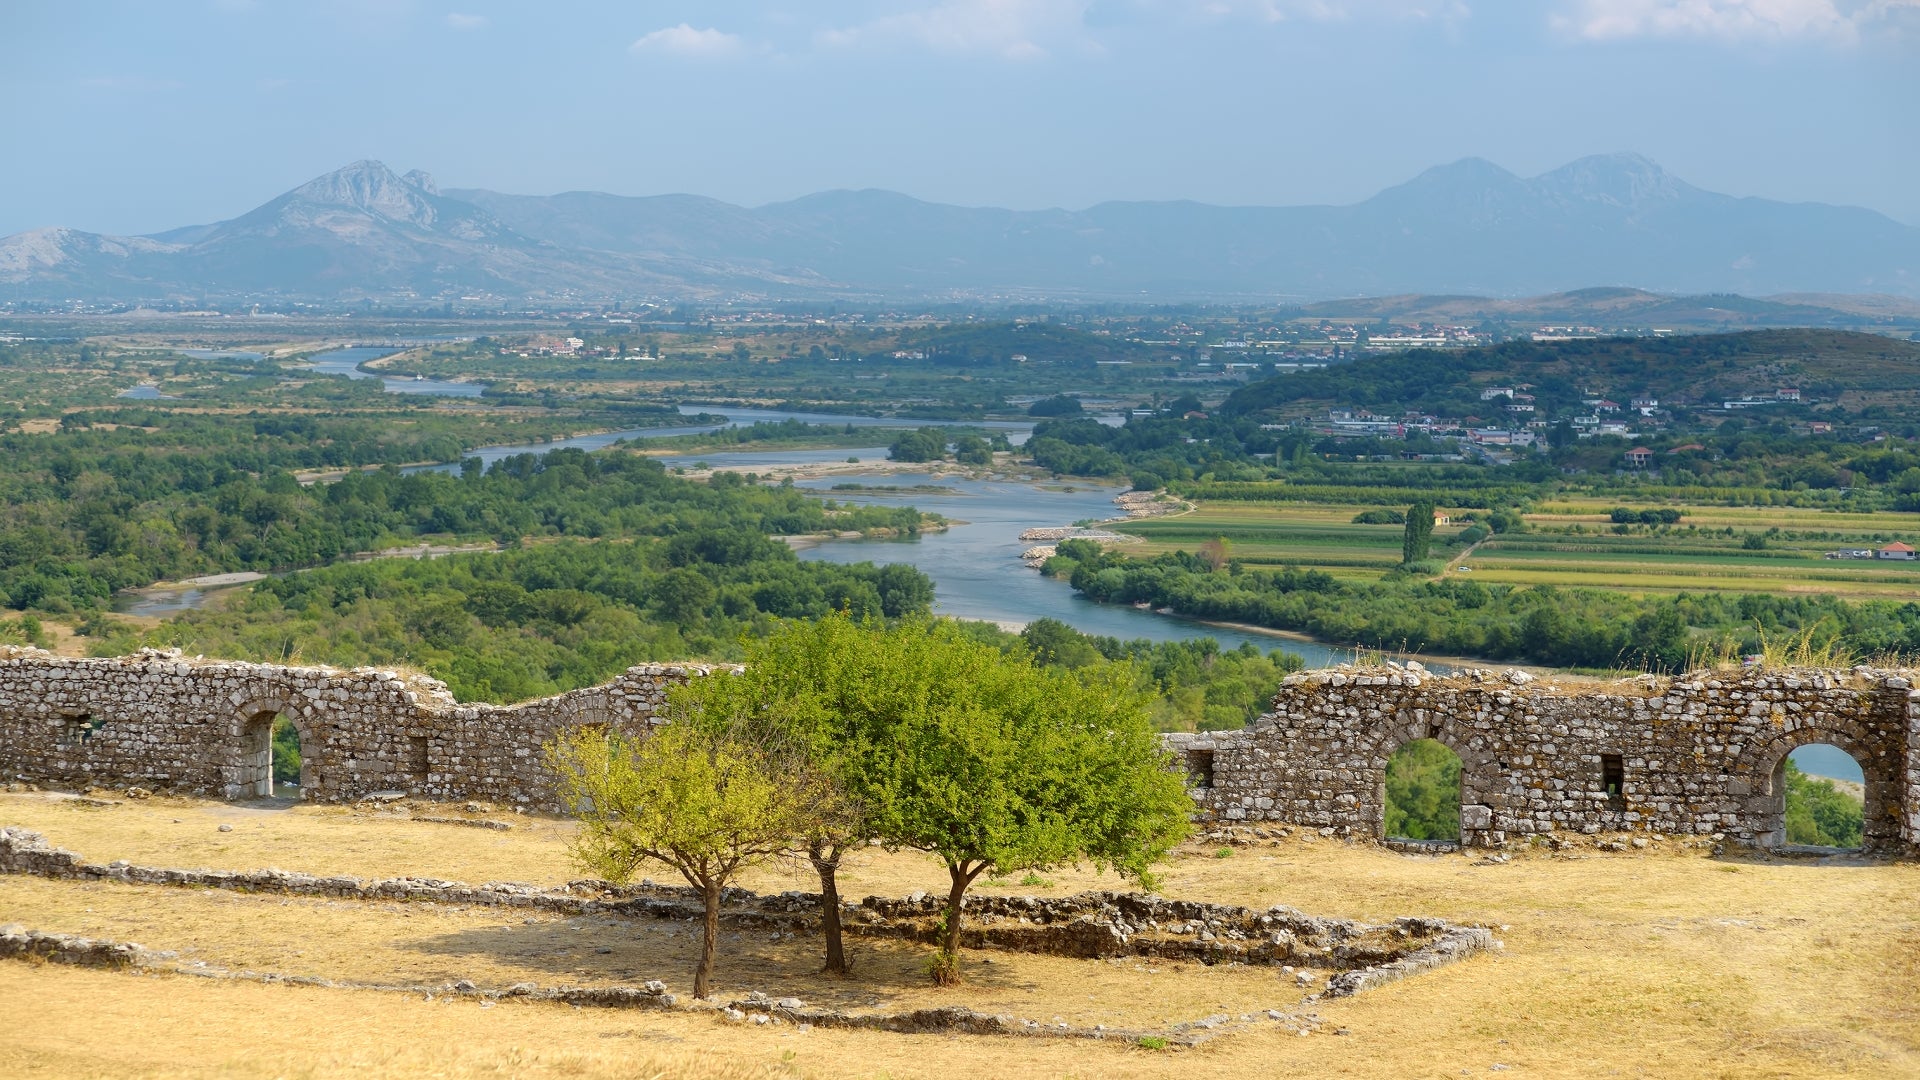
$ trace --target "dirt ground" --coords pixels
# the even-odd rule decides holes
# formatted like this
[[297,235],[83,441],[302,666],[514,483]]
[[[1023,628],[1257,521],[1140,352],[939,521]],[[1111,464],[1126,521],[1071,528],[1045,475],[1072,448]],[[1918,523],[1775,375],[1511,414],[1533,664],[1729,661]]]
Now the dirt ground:
[[[1413,856],[1318,839],[1272,847],[1187,852],[1167,869],[1164,894],[1376,921],[1417,913],[1500,927],[1505,949],[1345,999],[1310,1006],[1324,1022],[1309,1036],[1273,1023],[1187,1051],[1087,1042],[742,1027],[703,1016],[463,1000],[0,964],[0,1076],[995,1076],[1193,1076],[1204,1070],[1255,1076],[1914,1076],[1920,1064],[1920,864],[1724,859],[1660,850],[1581,858],[1525,854],[1499,865],[1469,855]],[[375,904],[0,877],[0,922],[137,942],[221,966],[343,979],[587,985],[658,978],[685,993],[693,943],[686,924],[642,924],[429,905]],[[566,822],[515,816],[505,834],[323,807],[260,809],[161,799],[100,807],[30,795],[0,795],[0,823],[25,825],[90,858],[167,865],[558,883],[569,878]],[[716,981],[722,995],[754,989],[857,1010],[951,1004],[1079,1023],[1142,1023],[1259,1007],[1298,1008],[1299,992],[1271,969],[1064,960],[981,952],[969,955],[964,987],[938,991],[922,982],[919,946],[855,940],[856,977],[842,984],[817,975],[816,942],[735,933],[725,944]],[[945,875],[929,858],[873,852],[855,861],[842,888],[850,897],[937,889]],[[983,892],[1056,894],[1116,885],[1112,878],[1068,870],[981,887]],[[810,874],[773,866],[748,883],[761,890],[809,887]]]

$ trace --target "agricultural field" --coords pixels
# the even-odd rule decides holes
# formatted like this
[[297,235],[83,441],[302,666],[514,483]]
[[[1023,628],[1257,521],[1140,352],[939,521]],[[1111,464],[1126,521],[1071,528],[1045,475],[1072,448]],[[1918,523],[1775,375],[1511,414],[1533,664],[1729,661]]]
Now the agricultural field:
[[[1668,503],[1597,496],[1545,500],[1522,513],[1525,529],[1492,534],[1469,548],[1460,539],[1471,523],[1455,520],[1434,529],[1434,558],[1444,561],[1446,575],[1467,575],[1484,584],[1601,588],[1636,594],[1707,592],[1832,595],[1849,599],[1920,600],[1920,561],[1827,559],[1827,551],[1879,548],[1892,541],[1920,542],[1920,519],[1906,514],[1858,514],[1783,507],[1673,507]],[[1250,567],[1300,566],[1347,579],[1372,579],[1400,565],[1403,526],[1355,523],[1356,517],[1380,507],[1362,504],[1202,502],[1189,514],[1115,526],[1146,541],[1126,548],[1127,554],[1144,556],[1178,550],[1195,551],[1210,540],[1225,540],[1231,557]],[[1615,509],[1679,509],[1683,517],[1674,525],[1618,525],[1610,519]]]
[[[1146,541],[1125,547],[1126,554],[1146,556],[1179,550],[1194,551],[1212,540],[1226,540],[1230,556],[1248,566],[1276,567],[1293,565],[1326,571],[1336,577],[1373,579],[1401,563],[1403,528],[1400,524],[1355,524],[1353,518],[1377,506],[1296,504],[1273,505],[1201,502],[1192,513],[1125,523],[1111,527]],[[1436,541],[1454,539],[1464,527],[1444,526],[1435,530]]]

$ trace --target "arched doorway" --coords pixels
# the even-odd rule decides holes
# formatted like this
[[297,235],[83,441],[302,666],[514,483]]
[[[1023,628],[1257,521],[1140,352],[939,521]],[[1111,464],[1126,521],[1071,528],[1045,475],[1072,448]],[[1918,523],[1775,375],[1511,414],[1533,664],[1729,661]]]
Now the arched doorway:
[[1796,748],[1780,760],[1773,776],[1770,793],[1779,798],[1781,817],[1780,841],[1784,846],[1848,850],[1860,848],[1864,842],[1865,774],[1859,762],[1841,748],[1830,743],[1811,743]]
[[1389,758],[1385,769],[1383,838],[1393,841],[1456,844],[1461,841],[1462,762],[1457,754],[1437,739],[1425,738],[1408,741]]
[[304,763],[298,728],[286,713],[275,710],[263,710],[250,715],[242,726],[238,780],[231,789],[237,798],[300,798]]
[[274,716],[270,739],[272,755],[271,765],[272,793],[286,798],[301,798],[303,789],[303,758],[298,730],[284,713]]

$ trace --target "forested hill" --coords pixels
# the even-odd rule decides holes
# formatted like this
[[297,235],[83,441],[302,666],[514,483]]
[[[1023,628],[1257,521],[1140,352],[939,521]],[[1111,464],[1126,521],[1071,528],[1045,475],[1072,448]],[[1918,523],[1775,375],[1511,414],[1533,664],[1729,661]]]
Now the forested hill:
[[1920,344],[1872,334],[1822,330],[1784,329],[1710,335],[1622,338],[1559,342],[1514,342],[1459,351],[1419,350],[1369,357],[1318,370],[1272,377],[1243,387],[1228,398],[1223,411],[1233,417],[1269,411],[1294,416],[1328,405],[1423,412],[1443,416],[1493,415],[1480,396],[1483,387],[1528,385],[1537,399],[1539,418],[1571,414],[1586,397],[1602,396],[1626,406],[1633,397],[1655,397],[1668,407],[1709,405],[1789,387],[1799,389],[1806,398],[1831,403],[1843,399],[1851,407],[1907,405],[1920,385]]

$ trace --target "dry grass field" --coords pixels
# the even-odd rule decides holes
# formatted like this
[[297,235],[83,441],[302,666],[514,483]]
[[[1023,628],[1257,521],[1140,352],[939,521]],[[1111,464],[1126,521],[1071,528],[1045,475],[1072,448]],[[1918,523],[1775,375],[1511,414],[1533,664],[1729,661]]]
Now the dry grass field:
[[[1112,1043],[745,1027],[699,1015],[476,1001],[0,963],[0,1076],[816,1077],[1437,1076],[1875,1077],[1920,1075],[1920,865],[1854,861],[1828,865],[1660,851],[1600,856],[1525,854],[1499,865],[1468,856],[1418,857],[1317,839],[1269,847],[1185,853],[1167,869],[1165,894],[1374,920],[1419,913],[1500,926],[1505,949],[1343,1000],[1311,1005],[1324,1022],[1308,1036],[1273,1023],[1190,1050],[1154,1050]],[[219,966],[358,981],[592,984],[659,978],[684,993],[692,947],[685,927],[420,904],[377,904],[0,876],[0,921],[134,942]],[[565,822],[516,817],[502,834],[320,807],[269,810],[160,799],[106,808],[26,795],[0,795],[0,822],[28,826],[98,862],[121,858],[148,864],[559,883],[569,878]],[[756,989],[855,1010],[953,1004],[1071,1022],[1144,1023],[1261,1007],[1296,1008],[1300,992],[1271,969],[1080,961],[980,952],[969,954],[966,986],[939,991],[921,982],[919,946],[854,939],[855,979],[841,984],[816,975],[815,943],[730,934],[715,983],[723,996]],[[925,857],[874,853],[853,865],[844,891],[853,896],[937,889],[945,874]],[[982,890],[1060,894],[1113,884],[1112,879],[1072,870]],[[749,883],[761,889],[806,888],[810,876],[775,868]]]

